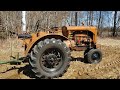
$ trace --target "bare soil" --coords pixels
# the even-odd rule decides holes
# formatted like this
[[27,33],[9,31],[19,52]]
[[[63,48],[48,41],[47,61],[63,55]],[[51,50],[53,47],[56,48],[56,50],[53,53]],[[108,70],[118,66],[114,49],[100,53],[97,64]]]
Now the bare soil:
[[[103,54],[103,58],[101,62],[97,64],[89,64],[82,62],[83,58],[83,52],[74,51],[72,52],[71,53],[74,58],[70,63],[70,66],[65,74],[61,77],[57,78],[58,79],[119,79],[120,77],[120,40],[113,39],[107,38],[98,38],[98,39],[97,43],[100,44],[100,48]],[[30,70],[28,63],[23,63],[20,65],[12,65],[6,64],[0,65],[0,79],[35,79],[34,75],[33,74]],[[21,48],[21,43],[16,39],[12,39],[7,41],[1,42],[0,49],[0,60],[5,61],[10,59],[11,51],[12,50],[12,55],[16,55],[16,52],[20,52],[20,56],[24,55],[23,54],[24,48]],[[12,45],[12,49],[11,48]]]

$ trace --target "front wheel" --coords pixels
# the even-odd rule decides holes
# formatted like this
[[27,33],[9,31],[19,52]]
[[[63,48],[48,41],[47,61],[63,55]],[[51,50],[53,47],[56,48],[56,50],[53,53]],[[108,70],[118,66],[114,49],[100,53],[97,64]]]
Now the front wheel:
[[68,47],[67,47],[65,43],[64,44],[61,40],[53,38],[51,39],[45,39],[44,41],[40,41],[37,45],[36,44],[31,52],[30,58],[31,56],[30,62],[29,60],[31,67],[32,65],[32,70],[38,78],[53,78],[58,77],[63,75],[69,66],[70,58],[71,60],[70,55],[70,51]]
[[89,63],[94,64],[99,63],[102,59],[102,52],[98,49],[91,49],[91,50],[87,52],[85,56],[84,55],[85,61],[87,61]]

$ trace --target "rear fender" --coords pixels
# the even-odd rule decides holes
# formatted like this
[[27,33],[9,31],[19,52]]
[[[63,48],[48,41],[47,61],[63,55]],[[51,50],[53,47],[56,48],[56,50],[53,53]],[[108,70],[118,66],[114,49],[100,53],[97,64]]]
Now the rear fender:
[[64,36],[60,35],[45,35],[47,36],[39,37],[35,40],[30,43],[27,47],[25,51],[25,56],[27,56],[31,51],[34,46],[39,42],[48,38],[49,39],[53,38],[58,39],[62,40],[60,41],[68,40],[68,38]]

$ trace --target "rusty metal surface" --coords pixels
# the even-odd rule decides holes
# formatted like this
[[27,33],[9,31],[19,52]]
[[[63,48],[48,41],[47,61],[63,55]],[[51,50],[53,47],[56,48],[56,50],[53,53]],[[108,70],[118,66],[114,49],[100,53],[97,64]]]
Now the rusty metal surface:
[[[26,45],[27,47],[25,51],[25,57],[27,55],[34,44],[35,43],[40,39],[44,37],[45,36],[52,35],[51,38],[55,37],[54,36],[54,35],[58,35],[59,36],[60,35],[59,39],[62,39],[62,37],[65,38],[69,38],[69,37],[65,37],[62,33],[62,29],[58,28],[56,29],[52,31],[53,30],[45,31],[46,32],[42,31],[34,33],[31,34],[32,38],[31,39],[27,39],[23,40],[23,45]],[[81,29],[84,33],[84,30],[87,30],[92,32],[93,34],[93,41],[96,45],[97,31],[96,27],[90,26],[69,26],[67,27],[68,33],[68,36],[69,36],[71,32],[69,32],[70,31],[74,30],[75,31],[81,31]],[[75,50],[80,50],[78,51],[85,50],[84,48],[74,47]]]

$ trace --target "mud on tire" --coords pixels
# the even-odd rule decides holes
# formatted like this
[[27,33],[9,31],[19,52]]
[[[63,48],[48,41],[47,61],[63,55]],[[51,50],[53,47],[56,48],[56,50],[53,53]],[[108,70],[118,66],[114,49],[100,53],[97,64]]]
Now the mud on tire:
[[51,78],[56,78],[63,75],[66,71],[68,69],[71,57],[70,56],[70,51],[68,47],[66,47],[66,44],[62,42],[62,41],[58,39],[53,38],[51,39],[45,39],[44,41],[40,41],[37,45],[35,45],[31,52],[30,57],[30,58],[29,62],[31,67],[32,67],[32,71],[33,71],[36,77],[41,78],[46,78],[44,79]]

